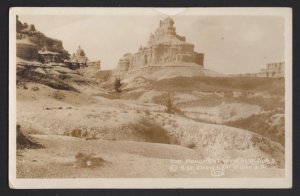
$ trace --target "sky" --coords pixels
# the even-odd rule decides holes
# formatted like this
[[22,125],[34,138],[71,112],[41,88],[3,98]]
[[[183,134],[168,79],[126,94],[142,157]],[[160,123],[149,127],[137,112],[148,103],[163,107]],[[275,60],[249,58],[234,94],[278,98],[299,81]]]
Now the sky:
[[[277,16],[256,16],[238,15],[234,16],[226,15],[208,16],[176,15],[172,17],[175,21],[174,25],[178,34],[186,37],[186,41],[195,45],[195,51],[204,53],[204,67],[222,73],[254,73],[265,67],[266,63],[284,61],[284,18]],[[125,15],[120,16],[114,15],[80,15],[19,15],[20,22],[34,24],[37,30],[44,33],[46,36],[62,40],[64,48],[71,54],[75,52],[79,45],[83,48],[89,60],[101,60],[102,69],[112,69],[116,67],[119,59],[127,52],[135,53],[141,45],[146,46],[150,33],[155,31],[160,21],[168,16],[161,14],[156,15]]]

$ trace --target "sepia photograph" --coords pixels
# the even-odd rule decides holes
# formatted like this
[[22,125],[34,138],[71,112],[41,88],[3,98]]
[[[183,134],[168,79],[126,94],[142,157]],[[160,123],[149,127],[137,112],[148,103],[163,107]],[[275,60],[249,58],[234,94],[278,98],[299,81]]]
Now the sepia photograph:
[[16,8],[10,8],[9,29],[9,111],[9,180],[11,188],[216,188],[290,188],[292,183],[292,11],[288,8],[58,8]]

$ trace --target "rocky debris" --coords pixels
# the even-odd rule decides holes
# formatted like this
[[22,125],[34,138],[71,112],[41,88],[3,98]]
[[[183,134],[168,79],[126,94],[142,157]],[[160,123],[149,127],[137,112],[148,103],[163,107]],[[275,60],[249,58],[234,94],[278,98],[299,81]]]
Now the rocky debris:
[[44,110],[69,110],[73,108],[69,106],[67,107],[60,106],[58,107],[43,107]]

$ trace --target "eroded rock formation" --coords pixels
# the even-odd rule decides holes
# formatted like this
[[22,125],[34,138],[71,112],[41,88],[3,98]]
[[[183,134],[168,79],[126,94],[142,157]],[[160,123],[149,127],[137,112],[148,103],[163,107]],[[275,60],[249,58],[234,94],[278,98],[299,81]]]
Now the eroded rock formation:
[[168,17],[159,23],[159,27],[156,29],[155,33],[150,35],[148,43],[146,47],[140,46],[139,51],[133,54],[127,52],[119,61],[118,66],[118,70],[126,72],[140,68],[152,66],[172,66],[188,64],[191,65],[197,65],[203,69],[204,54],[195,52],[194,49],[194,45],[186,42],[186,37],[182,36],[176,34],[176,29],[174,26],[174,22],[172,18]]
[[60,57],[62,61],[69,58],[69,53],[63,47],[62,41],[48,37],[42,33],[36,30],[35,26],[20,22],[17,15],[16,21],[17,41],[17,57],[19,57],[26,60],[38,60],[38,51],[45,51],[45,50],[50,52],[59,53]]
[[79,46],[75,53],[73,53],[69,61],[65,61],[69,66],[70,68],[75,69],[89,67],[97,70],[101,68],[101,64],[100,60],[98,61],[90,61],[86,55],[85,51]]

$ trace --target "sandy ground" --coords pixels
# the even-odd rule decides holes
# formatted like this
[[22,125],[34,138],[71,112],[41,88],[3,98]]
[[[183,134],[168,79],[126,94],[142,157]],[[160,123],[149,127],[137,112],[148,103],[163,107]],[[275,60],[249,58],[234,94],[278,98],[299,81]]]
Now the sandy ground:
[[[276,159],[276,164],[244,164],[230,163],[221,177],[279,177],[283,175],[284,155],[284,147],[277,143],[252,132],[242,129],[198,121],[175,114],[167,114],[164,106],[152,100],[163,95],[165,91],[134,90],[130,93],[125,94],[123,99],[109,98],[109,93],[105,90],[96,86],[76,86],[82,93],[54,89],[44,85],[33,83],[27,83],[27,89],[18,88],[17,93],[17,121],[24,133],[30,135],[37,142],[44,146],[44,148],[19,150],[17,158],[17,177],[22,178],[81,178],[104,177],[215,177],[211,172],[225,166],[223,161],[237,159]],[[193,107],[187,107],[186,112],[204,111],[214,119],[220,118],[219,111],[230,111],[235,114],[232,118],[245,118],[261,111],[260,107],[248,104],[221,104],[221,110],[215,105],[209,108]],[[87,154],[91,153],[106,160],[103,165],[95,168],[76,167],[75,156],[79,152]],[[154,122],[169,138],[168,142],[157,143],[143,133],[139,133],[140,128],[150,129],[142,122]],[[178,93],[174,95],[177,103],[186,103],[196,101],[204,95],[193,91],[192,93]],[[174,160],[205,160],[208,159],[220,159],[221,162],[209,164],[174,163]],[[74,131],[78,130],[82,133],[87,133],[75,137],[71,137]],[[278,119],[274,117],[274,123]]]
[[[200,164],[174,164],[174,160],[178,160],[185,161],[190,159],[195,160],[202,160],[201,155],[197,151],[180,146],[163,144],[126,141],[115,141],[99,140],[87,141],[84,139],[64,136],[46,135],[34,135],[35,140],[44,145],[43,149],[26,150],[22,151],[18,157],[17,168],[17,178],[79,178],[108,177],[117,178],[122,177],[131,178],[135,177],[139,178],[148,177],[163,177],[167,178],[178,177],[215,177],[211,175],[212,169],[200,168]],[[222,177],[239,177],[243,176],[252,177],[280,177],[283,173],[283,169],[237,169],[239,170],[227,169]],[[92,168],[75,168],[75,155],[77,152],[90,153],[100,156],[106,161],[103,166]],[[174,169],[174,165],[177,165],[177,169]],[[219,166],[215,163],[215,167]]]

